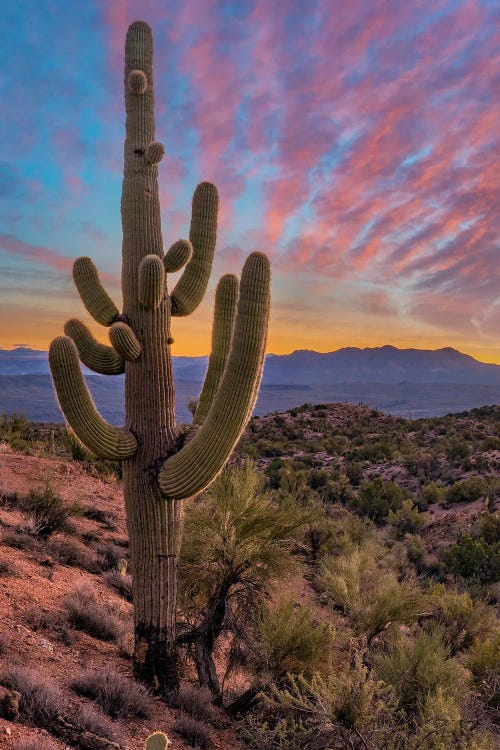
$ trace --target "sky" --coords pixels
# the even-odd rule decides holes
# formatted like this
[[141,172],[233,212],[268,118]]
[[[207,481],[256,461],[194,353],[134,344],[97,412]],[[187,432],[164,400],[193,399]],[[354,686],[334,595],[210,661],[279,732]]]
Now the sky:
[[[166,147],[159,177],[165,247],[188,234],[192,191],[200,180],[216,183],[221,203],[216,263],[205,301],[189,319],[174,319],[174,355],[201,355],[209,352],[213,295],[217,279],[225,272],[239,273],[248,252],[266,251],[273,267],[272,310],[268,350],[277,354],[305,348],[328,352],[344,346],[454,347],[483,361],[500,363],[499,200],[500,168],[500,4],[492,0],[200,0],[3,0],[0,27],[3,49],[0,79],[0,347],[28,346],[45,350],[71,316],[90,322],[73,286],[70,267],[77,256],[90,255],[98,265],[111,295],[119,305],[121,254],[120,197],[124,132],[123,45],[128,24],[141,18],[153,26],[157,137]],[[95,323],[91,329],[104,342],[108,334]]]

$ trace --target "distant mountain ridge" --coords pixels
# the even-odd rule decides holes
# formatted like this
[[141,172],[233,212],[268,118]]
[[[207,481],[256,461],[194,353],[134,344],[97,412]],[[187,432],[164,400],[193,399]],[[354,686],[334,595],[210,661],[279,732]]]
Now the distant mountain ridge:
[[[399,349],[390,345],[373,348],[346,347],[329,353],[321,353],[311,350],[298,350],[286,355],[267,354],[262,384],[269,386],[325,386],[343,383],[441,383],[473,385],[500,385],[500,365],[483,363],[450,347],[435,350]],[[0,375],[16,375],[49,374],[47,352],[21,347],[13,350],[0,350]],[[184,381],[199,382],[203,380],[208,357],[182,357],[173,357],[175,376]]]

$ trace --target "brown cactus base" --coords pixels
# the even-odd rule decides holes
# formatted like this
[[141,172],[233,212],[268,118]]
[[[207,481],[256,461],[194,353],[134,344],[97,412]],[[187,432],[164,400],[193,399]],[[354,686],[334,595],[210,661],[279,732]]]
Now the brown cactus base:
[[168,701],[179,690],[178,671],[178,648],[167,640],[167,633],[166,628],[162,631],[154,626],[146,624],[138,624],[135,629],[134,675],[137,680],[149,687],[154,694]]

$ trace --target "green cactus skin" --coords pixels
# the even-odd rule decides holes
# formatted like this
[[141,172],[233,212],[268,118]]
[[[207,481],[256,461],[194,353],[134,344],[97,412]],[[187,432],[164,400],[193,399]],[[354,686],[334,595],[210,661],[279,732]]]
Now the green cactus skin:
[[189,241],[180,239],[171,246],[163,259],[164,268],[167,273],[174,273],[178,271],[190,261],[193,253],[193,246]]
[[160,732],[155,732],[148,737],[145,742],[144,750],[167,750],[171,743],[168,738],[164,733]]
[[138,289],[139,299],[142,305],[147,309],[155,309],[159,307],[165,293],[165,271],[162,259],[155,255],[148,255],[139,263],[139,282]]
[[193,247],[193,254],[171,295],[172,311],[172,316],[185,316],[191,314],[203,299],[210,276],[215,248],[217,231],[218,195],[215,186],[209,183],[201,183],[197,187],[193,196],[192,207],[192,215],[189,239]]
[[119,313],[117,308],[104,289],[100,282],[97,270],[91,259],[87,257],[81,257],[76,260],[73,267],[73,278],[81,298],[90,315],[99,323],[104,326],[109,326]]
[[109,337],[113,347],[121,356],[124,360],[131,361],[137,360],[141,353],[141,346],[132,329],[125,322],[116,322],[111,325],[109,332]]
[[112,426],[105,422],[96,410],[81,373],[78,358],[78,351],[72,339],[68,337],[58,337],[52,341],[49,351],[49,362],[56,391],[61,409],[71,427],[83,444],[98,456],[113,460],[123,460],[131,457],[136,452],[137,444],[134,435],[129,431]]
[[212,348],[207,370],[193,422],[196,426],[201,424],[205,418],[212,403],[223,375],[227,360],[231,347],[235,315],[238,298],[239,284],[237,277],[231,274],[227,274],[221,278],[217,287],[215,299],[214,321],[212,332]]
[[[182,530],[182,502],[208,486],[223,468],[251,413],[262,373],[268,319],[270,272],[267,256],[254,252],[244,264],[239,291],[236,276],[223,276],[216,293],[212,350],[191,439],[181,448],[176,425],[171,350],[171,316],[189,315],[202,300],[209,279],[216,240],[218,199],[216,187],[203,181],[193,195],[190,241],[178,240],[164,256],[158,190],[158,165],[164,149],[155,139],[151,29],[142,21],[129,26],[125,47],[125,87],[126,131],[121,209],[123,233],[122,254],[122,281],[123,311],[121,315],[101,285],[95,267],[88,257],[75,261],[75,283],[90,314],[103,325],[108,326],[111,345],[125,365],[125,428],[117,428],[106,423],[94,407],[79,368],[78,353],[88,361],[103,359],[105,355],[80,322],[70,321],[67,330],[73,338],[60,337],[51,344],[49,359],[61,410],[78,437],[97,455],[123,461],[123,487],[130,543],[129,548],[133,584],[135,641],[134,668],[135,676],[163,696],[178,686],[176,631],[177,609],[177,572]],[[165,276],[186,266],[170,297]]]
[[80,321],[76,319],[72,319],[66,322],[64,329],[65,334],[73,340],[77,348],[80,360],[85,366],[94,371],[101,374],[114,375],[122,374],[125,370],[125,363],[123,358],[111,347],[102,344],[96,341],[87,327]]
[[228,459],[249,419],[259,387],[265,352],[265,338],[261,331],[266,328],[269,312],[269,294],[270,272],[268,258],[260,252],[249,255],[242,272],[237,315],[234,326],[233,343],[220,385],[202,427],[190,442],[164,463],[159,476],[160,487],[165,496],[174,500],[193,496],[204,490],[220,472]]

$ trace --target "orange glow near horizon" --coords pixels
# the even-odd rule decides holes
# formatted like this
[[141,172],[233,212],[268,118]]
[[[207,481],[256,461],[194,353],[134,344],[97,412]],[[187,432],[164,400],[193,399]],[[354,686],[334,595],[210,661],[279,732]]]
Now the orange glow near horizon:
[[[297,337],[296,331],[283,329],[271,328],[268,339],[267,352],[275,354],[288,354],[298,349],[308,349],[323,353],[331,352],[345,347],[372,348],[391,345],[401,349],[413,348],[417,349],[434,350],[446,347],[451,347],[482,362],[500,365],[500,353],[497,348],[478,345],[472,341],[460,341],[453,337],[448,340],[439,335],[424,337],[399,335],[395,332],[391,335],[370,336],[367,332],[363,335],[339,336],[327,339],[319,334],[306,339]],[[210,327],[206,322],[200,326],[200,320],[184,320],[174,322],[174,342],[172,349],[173,356],[203,356],[210,352]],[[64,322],[55,321],[36,336],[30,336],[27,332],[25,324],[16,326],[12,320],[13,325],[7,331],[1,331],[0,348],[11,350],[22,344],[36,350],[47,350],[53,338],[63,334]],[[106,334],[101,327],[86,320],[96,338],[103,343],[108,343]]]

